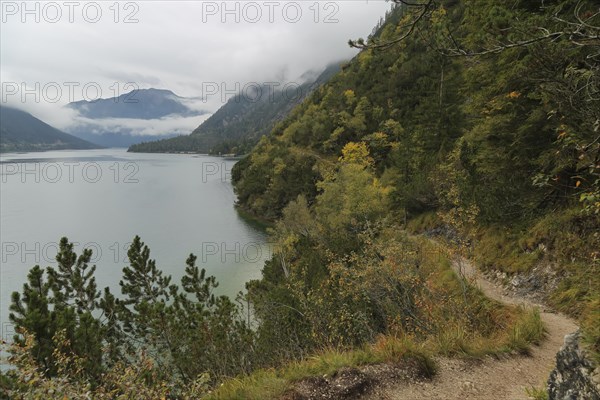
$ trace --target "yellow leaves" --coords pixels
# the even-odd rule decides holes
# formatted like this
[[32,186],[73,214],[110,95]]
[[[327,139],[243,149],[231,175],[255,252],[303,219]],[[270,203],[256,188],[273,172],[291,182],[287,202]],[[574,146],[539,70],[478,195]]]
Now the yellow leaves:
[[356,99],[356,96],[353,90],[349,89],[345,91],[344,92],[344,96],[348,105],[350,105],[354,103]]
[[506,96],[511,99],[516,99],[520,97],[521,95],[521,93],[517,91],[512,91]]
[[388,136],[386,133],[382,132],[376,132],[368,136],[373,141],[388,141]]
[[280,158],[276,158],[273,162],[273,165],[274,175],[279,175],[285,170],[286,166],[285,162]]
[[[365,69],[371,64],[373,57],[372,50],[369,49],[369,50],[359,53],[358,59],[361,69]],[[346,92],[350,91],[354,94],[351,90],[347,90]]]
[[374,160],[370,157],[368,149],[366,143],[362,142],[350,142],[346,144],[342,150],[342,155],[338,160],[345,163],[351,163],[361,165],[365,167],[374,165]]
[[280,245],[283,248],[280,250],[288,251],[292,251],[295,247],[295,246],[299,241],[299,236],[295,233],[291,233],[286,237],[285,237]]
[[379,179],[378,178],[374,178],[373,183],[373,187],[378,190],[379,190],[384,197],[390,194],[392,189],[392,187],[383,185]]

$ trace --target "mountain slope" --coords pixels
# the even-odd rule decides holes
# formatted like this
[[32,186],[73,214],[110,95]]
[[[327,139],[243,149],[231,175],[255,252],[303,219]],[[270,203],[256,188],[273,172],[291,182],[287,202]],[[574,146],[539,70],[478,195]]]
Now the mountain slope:
[[287,92],[268,86],[262,86],[260,90],[233,97],[214,114],[197,128],[190,135],[135,145],[129,149],[133,152],[175,152],[224,153],[246,153],[264,135],[268,133],[278,121],[282,120],[290,111],[294,107],[302,101],[316,88],[325,82],[340,69],[338,64],[333,64],[325,69],[319,76],[307,77],[305,82],[298,87],[294,86]]
[[[342,255],[361,249],[359,236],[391,221],[418,225],[416,232],[441,232],[462,250],[472,252],[482,268],[539,297],[558,310],[577,318],[593,354],[600,361],[600,262],[598,250],[600,246],[600,136],[600,63],[597,40],[582,43],[566,32],[588,17],[585,27],[600,27],[600,19],[591,2],[550,1],[544,2],[515,1],[508,5],[490,0],[470,2],[422,2],[421,12],[399,6],[378,33],[380,42],[396,44],[363,50],[350,64],[306,100],[252,150],[231,172],[241,209],[281,223],[281,263],[288,270],[313,268],[317,271],[329,256],[317,259],[320,248],[332,252],[342,246]],[[311,217],[338,234],[315,241],[318,231],[304,222]],[[541,25],[549,32],[565,32],[553,40],[535,39]],[[417,34],[398,40],[412,19],[425,22],[415,27]],[[447,57],[446,53],[471,55]],[[384,197],[385,202],[370,201]]]
[[114,98],[100,99],[92,101],[81,101],[70,103],[66,107],[76,110],[79,114],[74,125],[68,128],[69,133],[86,140],[107,147],[126,147],[146,141],[175,137],[197,125],[199,116],[206,114],[206,112],[194,109],[190,106],[194,99],[180,97],[169,90],[151,89],[137,89]]
[[101,147],[56,129],[26,112],[4,106],[0,106],[0,151],[4,152],[17,151],[38,151],[68,149],[92,149]]
[[[595,156],[599,116],[598,97],[585,98],[586,79],[599,79],[598,62],[591,47],[579,47],[567,41],[549,44],[545,48],[525,47],[479,57],[449,57],[431,50],[438,38],[436,28],[423,26],[421,34],[385,50],[369,49],[362,52],[345,68],[290,114],[234,171],[240,204],[256,213],[278,217],[287,203],[299,194],[314,196],[317,192],[303,190],[323,178],[317,167],[308,174],[302,173],[307,165],[316,166],[320,158],[337,159],[347,143],[365,143],[379,173],[393,185],[395,206],[414,215],[446,206],[444,196],[452,182],[460,192],[463,205],[474,204],[479,208],[481,221],[491,222],[535,214],[538,207],[577,202],[578,194],[593,189],[599,173]],[[467,45],[483,47],[503,39],[503,29],[517,19],[520,24],[532,24],[552,11],[519,1],[513,9],[483,0],[472,6],[449,1],[455,6],[444,9],[442,23],[460,27],[459,38]],[[403,8],[398,8],[395,15],[381,30],[381,41],[395,39],[396,22],[404,16]],[[498,37],[481,37],[476,29],[483,26]],[[281,159],[283,168],[274,168]],[[299,184],[290,188],[290,181]]]
[[92,119],[113,118],[150,119],[158,119],[169,115],[176,114],[182,116],[202,115],[197,111],[193,110],[184,104],[185,99],[168,90],[149,88],[151,89],[138,89],[114,98],[101,99],[90,101],[85,100],[69,103],[67,107],[77,110],[84,117]]

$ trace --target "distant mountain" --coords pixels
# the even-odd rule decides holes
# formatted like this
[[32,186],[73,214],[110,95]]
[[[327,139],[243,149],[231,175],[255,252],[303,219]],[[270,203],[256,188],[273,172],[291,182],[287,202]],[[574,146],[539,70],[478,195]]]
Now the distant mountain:
[[49,125],[26,112],[4,106],[0,106],[0,152],[25,151],[39,151],[69,149],[92,149],[101,147],[94,144],[63,132]]
[[156,130],[154,126],[162,126],[165,119],[182,119],[200,116],[207,112],[193,109],[188,106],[193,99],[181,97],[169,90],[151,88],[135,90],[117,97],[90,101],[85,100],[69,103],[67,107],[77,111],[79,115],[77,122],[67,131],[78,137],[106,147],[128,147],[134,144],[159,138],[168,138],[180,135],[182,131],[166,129],[158,135],[143,133],[148,129]]
[[189,152],[219,154],[244,153],[249,151],[258,141],[261,137],[269,132],[277,122],[283,120],[294,107],[301,102],[316,88],[327,81],[340,70],[340,64],[329,65],[322,73],[307,72],[302,78],[304,83],[299,86],[294,85],[289,87],[287,91],[267,86],[263,86],[252,93],[247,93],[233,97],[215,113],[189,135],[139,144],[130,147],[129,152]]
[[159,119],[174,114],[185,117],[205,114],[192,109],[185,105],[186,98],[181,97],[169,90],[157,89],[151,88],[149,89],[138,89],[114,98],[102,99],[91,101],[84,100],[70,103],[67,106],[78,111],[81,116],[92,119],[115,118],[144,119],[144,120]]

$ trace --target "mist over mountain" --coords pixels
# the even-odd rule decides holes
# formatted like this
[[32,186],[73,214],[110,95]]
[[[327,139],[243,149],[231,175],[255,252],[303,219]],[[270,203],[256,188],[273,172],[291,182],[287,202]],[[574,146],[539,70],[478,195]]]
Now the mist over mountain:
[[320,71],[308,71],[300,77],[301,84],[291,84],[275,86],[264,85],[253,88],[230,99],[216,112],[189,135],[134,145],[129,150],[133,152],[189,152],[219,154],[240,153],[248,152],[258,141],[261,137],[269,133],[276,123],[284,119],[295,106],[299,104],[314,90],[326,82],[340,70],[340,63],[335,63]]
[[66,133],[51,126],[28,113],[17,109],[4,106],[0,106],[0,152],[25,151],[38,151],[72,149],[90,149],[99,148],[99,146]]
[[205,114],[206,112],[192,109],[185,103],[187,99],[179,96],[169,90],[149,88],[151,89],[137,89],[121,95],[117,97],[89,101],[83,100],[70,103],[67,106],[78,111],[82,117],[93,119],[114,118],[120,118],[143,119],[147,120],[154,119],[159,119],[171,115],[176,115],[185,117]]
[[84,100],[70,103],[66,106],[80,113],[78,119],[66,130],[75,136],[106,147],[128,147],[134,144],[159,138],[168,138],[180,135],[186,132],[199,121],[197,119],[208,112],[192,107],[197,100],[178,96],[169,90],[149,88],[151,89],[137,89],[116,97],[89,101]]

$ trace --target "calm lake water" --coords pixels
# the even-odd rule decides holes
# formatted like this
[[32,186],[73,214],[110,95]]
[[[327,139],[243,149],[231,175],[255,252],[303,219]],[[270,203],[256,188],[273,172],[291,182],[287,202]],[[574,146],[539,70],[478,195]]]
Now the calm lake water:
[[120,294],[119,282],[122,270],[127,263],[127,248],[134,236],[138,234],[150,248],[157,265],[177,282],[183,274],[187,256],[191,253],[198,255],[198,263],[219,281],[218,293],[232,296],[244,288],[245,282],[259,277],[264,261],[271,256],[266,235],[257,225],[242,218],[234,208],[235,197],[230,181],[230,172],[236,161],[213,157],[192,155],[140,154],[127,153],[124,149],[61,151],[0,155],[0,236],[1,246],[0,283],[0,319],[3,339],[12,338],[13,330],[7,319],[11,292],[21,290],[29,269],[36,264],[43,266],[56,265],[54,259],[60,238],[66,236],[75,243],[78,254],[84,246],[94,251],[93,261],[97,266],[96,276],[99,288],[110,287],[112,292]]

